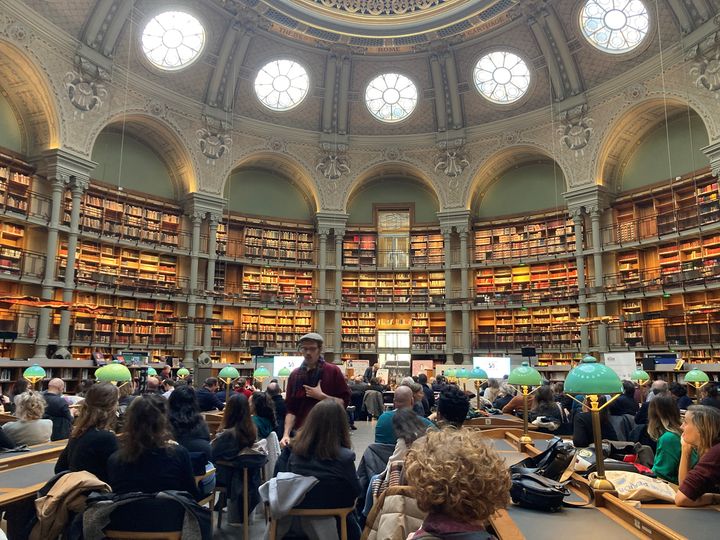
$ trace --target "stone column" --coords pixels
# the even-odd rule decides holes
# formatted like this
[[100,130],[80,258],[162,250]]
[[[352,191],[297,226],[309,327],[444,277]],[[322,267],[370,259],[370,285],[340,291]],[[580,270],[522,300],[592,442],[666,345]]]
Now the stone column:
[[327,257],[327,247],[328,229],[321,229],[318,233],[318,293],[317,291],[318,299],[322,302],[327,298],[326,291]]
[[[206,290],[209,293],[205,301],[205,315],[206,319],[212,318],[214,302],[214,297],[211,293],[215,292],[215,270],[217,258],[217,235],[218,223],[222,220],[222,215],[210,213],[208,216],[208,257],[206,281]],[[207,324],[204,326],[203,345],[206,352],[212,349],[212,324]]]
[[469,231],[466,229],[459,229],[460,245],[461,280],[461,294],[460,298],[465,299],[474,297],[473,296],[470,291],[469,282],[469,271],[468,248],[468,243]]
[[[63,290],[63,302],[72,302],[75,285],[75,269],[76,255],[79,231],[80,218],[80,214],[82,203],[82,197],[89,184],[88,179],[79,179],[76,177],[71,182],[72,199],[70,228],[68,236],[68,251]],[[70,318],[70,310],[61,310],[61,317],[58,341],[58,345],[66,348],[69,344]]]
[[190,216],[192,224],[191,249],[190,256],[190,268],[189,289],[187,311],[188,322],[186,328],[186,333],[184,357],[184,367],[191,368],[194,364],[193,354],[195,347],[195,323],[191,321],[196,317],[197,298],[196,293],[198,286],[198,275],[200,240],[200,229],[205,213],[203,212],[195,211]]
[[[583,254],[583,211],[581,207],[572,211],[572,217],[574,226],[575,240],[575,250],[578,286],[579,292],[578,297],[579,313],[581,318],[588,318],[588,308],[586,296],[585,265]],[[589,339],[588,326],[584,324],[581,327],[581,349],[583,353],[588,352],[589,346]]]
[[455,346],[454,339],[453,312],[446,307],[445,315],[446,329],[446,363],[452,363],[453,351]]
[[[593,249],[594,273],[594,286],[596,293],[598,299],[596,303],[597,317],[604,317],[606,314],[606,306],[602,294],[604,290],[604,281],[602,241],[601,220],[601,210],[597,207],[592,207],[590,211],[591,223],[591,229]],[[601,322],[598,326],[598,345],[602,351],[607,351],[607,325]]]

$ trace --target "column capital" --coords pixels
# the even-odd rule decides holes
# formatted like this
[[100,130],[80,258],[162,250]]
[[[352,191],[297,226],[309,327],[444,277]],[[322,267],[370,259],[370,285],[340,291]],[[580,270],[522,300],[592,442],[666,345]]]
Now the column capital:
[[342,237],[344,234],[349,214],[341,212],[317,212],[315,217],[316,219],[316,229],[319,234],[324,233],[329,235],[331,230],[337,237]]
[[572,216],[578,210],[585,210],[588,214],[592,214],[593,210],[601,212],[609,207],[615,196],[604,186],[596,184],[566,191],[563,195],[567,203],[569,212]]
[[82,195],[88,188],[90,183],[88,178],[84,179],[78,177],[74,177],[71,182],[71,187],[73,194],[78,194]]
[[701,149],[702,151],[709,159],[712,172],[715,176],[720,176],[720,140],[718,140]]
[[211,227],[217,227],[217,226],[223,219],[223,215],[222,213],[212,212],[208,212],[207,215],[210,228]]
[[462,209],[464,210],[449,210],[436,212],[440,223],[441,232],[445,227],[451,232],[453,228],[459,233],[463,231],[468,232],[471,227],[471,219],[470,210]]
[[226,200],[222,197],[216,195],[199,192],[193,192],[186,195],[183,200],[183,207],[186,214],[192,218],[196,214],[200,215],[202,221],[206,216],[212,221],[214,216],[219,216],[216,223],[222,220],[223,211],[226,205]]
[[96,169],[97,163],[78,153],[60,148],[45,151],[33,161],[37,169],[37,174],[55,183],[59,182],[66,185],[76,181],[88,183],[92,170]]

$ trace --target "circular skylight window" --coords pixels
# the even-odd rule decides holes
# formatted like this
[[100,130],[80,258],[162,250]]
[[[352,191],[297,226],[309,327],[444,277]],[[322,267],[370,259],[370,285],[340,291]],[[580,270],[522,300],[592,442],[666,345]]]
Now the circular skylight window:
[[291,109],[297,105],[306,97],[309,87],[309,78],[305,69],[296,62],[285,59],[279,59],[266,64],[258,73],[254,85],[256,95],[263,105],[275,111],[283,111]]
[[647,34],[649,27],[649,16],[645,5],[639,0],[588,0],[583,7],[580,14],[580,24],[583,34],[593,46],[605,52],[618,54],[630,51],[638,46]]
[[485,55],[479,60],[474,69],[473,76],[476,88],[487,99],[496,103],[507,104],[518,100],[527,92],[530,81],[530,73],[525,61],[515,54],[507,51],[496,51]]
[[410,79],[402,75],[394,73],[387,73],[378,76],[369,83],[365,92],[365,100],[367,108],[374,117],[383,122],[396,122],[404,119],[411,114],[417,103],[418,95],[416,86]]
[[198,58],[203,48],[205,41],[205,30],[198,20],[190,14],[179,11],[169,11],[158,14],[149,21],[142,32],[142,49],[148,60],[155,66],[164,70],[176,70],[186,67]]

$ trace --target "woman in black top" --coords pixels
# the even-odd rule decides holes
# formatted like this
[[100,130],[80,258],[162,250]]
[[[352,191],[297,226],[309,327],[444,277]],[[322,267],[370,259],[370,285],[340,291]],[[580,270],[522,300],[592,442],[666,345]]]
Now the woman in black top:
[[154,493],[166,490],[186,491],[197,499],[199,494],[194,478],[189,454],[186,449],[173,441],[165,409],[165,398],[158,395],[146,395],[136,397],[126,411],[124,435],[119,449],[108,460],[108,479],[113,491],[117,493],[128,493],[133,492]]
[[170,395],[168,399],[168,417],[174,440],[190,452],[194,462],[202,462],[203,470],[206,463],[211,460],[212,452],[208,425],[200,413],[194,388],[187,385],[179,385]]
[[611,415],[618,416],[629,414],[635,416],[639,410],[638,402],[634,399],[636,388],[634,383],[627,380],[622,380],[623,394],[618,397],[609,407]]
[[222,430],[212,442],[212,461],[223,460],[232,460],[244,449],[252,446],[257,438],[257,430],[251,417],[248,399],[244,394],[231,394],[227,402],[223,412]]
[[90,472],[106,483],[108,479],[107,462],[109,457],[117,450],[118,446],[116,435],[110,429],[115,420],[118,401],[118,389],[110,383],[98,383],[88,389],[84,400],[80,404],[80,410],[66,447],[60,455],[55,467],[55,473],[68,470],[73,472],[82,470]]
[[[592,423],[592,418],[588,406],[585,405],[582,412],[575,415],[574,421],[573,438],[573,443],[575,447],[587,447],[594,442]],[[608,408],[606,407],[600,411],[601,437],[604,440],[617,441],[618,437],[615,430],[610,422]],[[606,403],[605,396],[599,396],[598,401],[600,407]],[[587,404],[589,400],[585,399]]]

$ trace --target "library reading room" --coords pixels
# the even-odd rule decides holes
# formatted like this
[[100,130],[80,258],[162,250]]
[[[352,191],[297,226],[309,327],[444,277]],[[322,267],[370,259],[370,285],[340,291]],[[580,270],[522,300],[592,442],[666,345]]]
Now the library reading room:
[[242,540],[552,540],[569,533],[584,539],[718,540],[720,527],[720,0],[0,0],[0,540],[54,539]]

